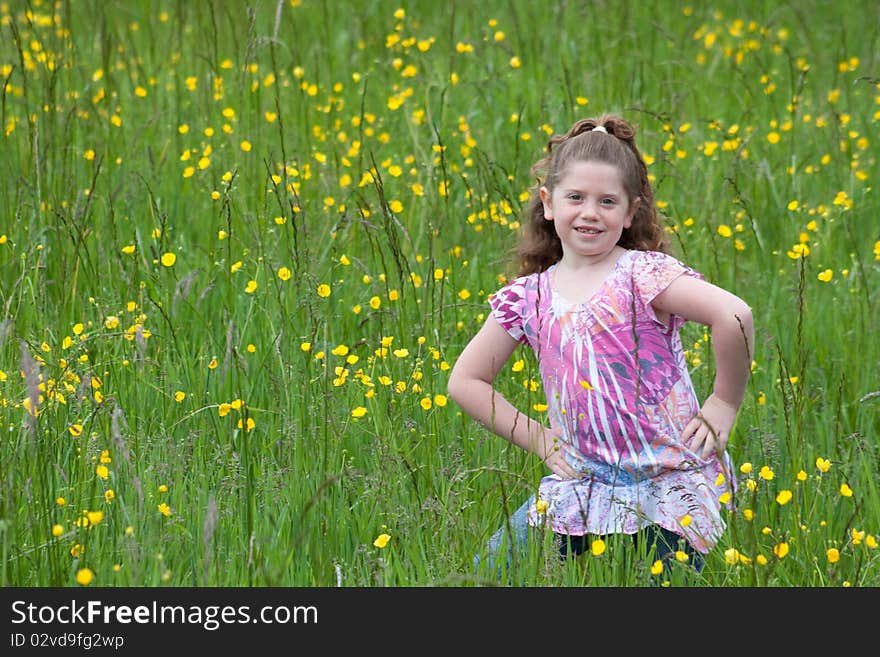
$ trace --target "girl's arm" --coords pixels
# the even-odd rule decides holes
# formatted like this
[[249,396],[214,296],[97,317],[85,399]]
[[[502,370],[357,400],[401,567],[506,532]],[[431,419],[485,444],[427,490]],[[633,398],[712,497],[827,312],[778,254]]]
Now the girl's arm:
[[554,473],[564,478],[578,478],[578,474],[565,460],[560,445],[549,429],[519,411],[494,389],[493,384],[495,378],[518,344],[497,322],[491,313],[485,323],[464,349],[452,369],[448,382],[448,392],[451,398],[459,404],[466,414],[493,432],[520,447],[539,456]]
[[655,298],[652,304],[655,310],[665,314],[674,314],[710,327],[716,367],[713,393],[706,399],[699,414],[688,423],[682,433],[682,440],[696,453],[702,448],[702,458],[707,458],[713,452],[720,453],[725,449],[736,415],[744,397],[754,351],[754,330],[752,312],[748,305],[736,295],[705,281],[688,276],[680,276]]

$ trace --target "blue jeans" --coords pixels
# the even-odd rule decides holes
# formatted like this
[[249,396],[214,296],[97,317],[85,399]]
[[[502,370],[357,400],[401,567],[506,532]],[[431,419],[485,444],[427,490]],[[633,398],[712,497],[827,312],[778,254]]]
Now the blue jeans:
[[[496,562],[501,551],[506,545],[507,549],[506,565],[509,567],[515,556],[515,552],[521,552],[526,550],[529,532],[529,526],[527,520],[527,513],[529,508],[536,500],[537,496],[533,495],[509,517],[508,522],[499,527],[487,542],[487,561],[491,569],[497,566],[498,577],[501,578],[502,566]],[[478,568],[481,562],[479,555],[474,555],[474,568]],[[512,534],[512,539],[508,538],[508,525]]]
[[[507,551],[506,565],[509,568],[514,558],[523,554],[527,548],[530,529],[527,519],[528,508],[535,503],[536,497],[532,494],[490,538],[487,543],[487,562],[491,568],[497,567],[497,576],[501,578],[502,566],[499,562],[499,554],[506,545]],[[697,573],[701,572],[704,564],[703,556],[678,534],[658,525],[646,525],[640,532],[632,535],[633,544],[637,546],[644,540],[649,550],[654,547],[654,560],[670,560],[679,548],[689,556],[688,562]],[[576,536],[556,534],[560,557],[564,559],[571,555],[576,557],[589,549],[589,536]],[[481,560],[479,555],[474,555],[474,569],[479,567]],[[508,526],[513,537],[508,537]]]

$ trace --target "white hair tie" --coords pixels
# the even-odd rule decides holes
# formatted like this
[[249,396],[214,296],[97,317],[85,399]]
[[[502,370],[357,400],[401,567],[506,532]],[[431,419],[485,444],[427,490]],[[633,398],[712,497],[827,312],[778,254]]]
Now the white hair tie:
[[597,125],[591,130],[601,132],[608,134],[608,133],[605,127],[601,125]]

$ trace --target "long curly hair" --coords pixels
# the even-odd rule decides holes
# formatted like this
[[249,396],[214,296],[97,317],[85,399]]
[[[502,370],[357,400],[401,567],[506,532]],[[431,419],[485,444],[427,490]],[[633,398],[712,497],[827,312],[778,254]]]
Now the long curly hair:
[[[553,135],[547,145],[547,155],[532,165],[531,174],[536,180],[525,213],[524,230],[515,250],[520,275],[542,272],[561,259],[563,254],[561,241],[556,233],[554,223],[545,219],[540,190],[543,186],[550,194],[564,175],[569,162],[594,161],[617,166],[621,171],[623,185],[630,203],[638,202],[631,226],[624,229],[618,244],[627,249],[668,252],[668,241],[656,211],[653,190],[649,182],[647,167],[635,143],[635,129],[621,117],[607,113],[596,118],[588,118],[577,121],[565,135]],[[606,131],[594,130],[601,125]]]

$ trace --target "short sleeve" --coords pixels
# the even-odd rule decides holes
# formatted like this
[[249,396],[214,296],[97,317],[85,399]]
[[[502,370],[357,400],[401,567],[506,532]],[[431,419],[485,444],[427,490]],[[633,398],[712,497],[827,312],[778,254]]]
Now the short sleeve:
[[519,278],[508,284],[490,296],[489,301],[491,311],[499,325],[518,342],[522,343],[526,342],[523,324],[523,313],[525,290],[523,279]]
[[703,275],[668,254],[653,251],[639,252],[634,264],[632,272],[634,287],[644,305],[645,311],[652,320],[667,327],[669,331],[676,331],[685,323],[685,319],[676,315],[671,316],[668,326],[657,318],[652,305],[653,300],[680,276],[689,276],[702,280]]

